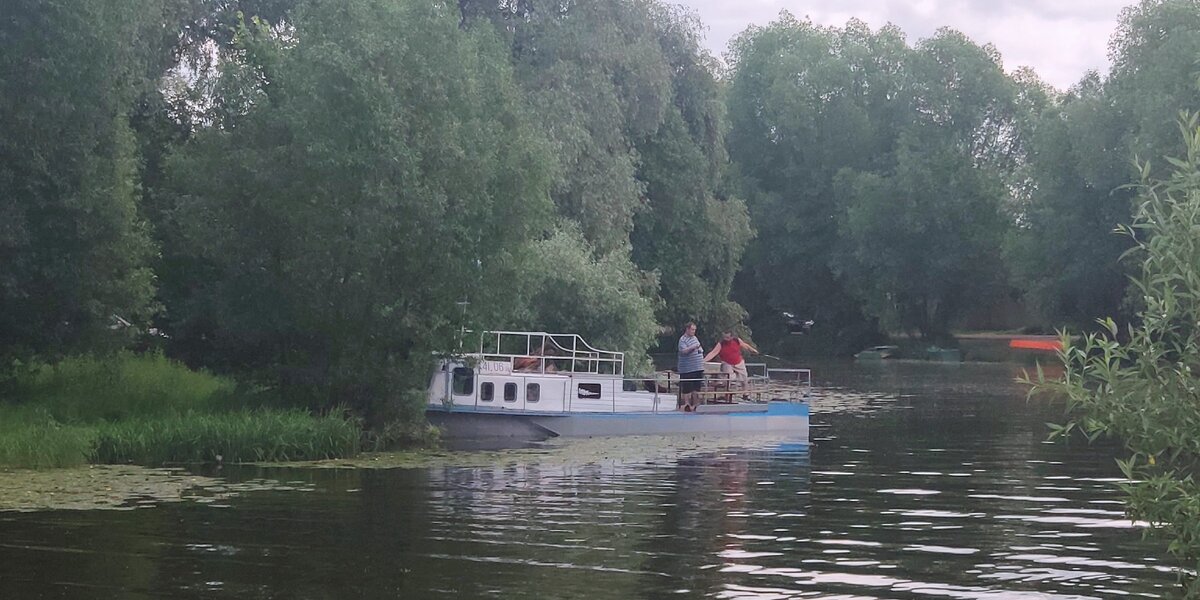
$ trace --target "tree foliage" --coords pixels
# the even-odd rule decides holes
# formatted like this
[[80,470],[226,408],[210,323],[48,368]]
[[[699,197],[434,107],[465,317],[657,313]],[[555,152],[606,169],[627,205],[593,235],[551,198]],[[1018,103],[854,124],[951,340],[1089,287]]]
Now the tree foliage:
[[694,318],[707,323],[729,324],[741,320],[742,310],[727,297],[751,230],[743,202],[725,190],[725,117],[713,60],[700,45],[700,26],[693,15],[657,2],[642,0],[565,4],[548,0],[513,3],[485,1],[460,3],[465,24],[493,23],[507,33],[515,70],[541,130],[553,148],[555,180],[552,196],[559,216],[576,223],[595,254],[605,260],[630,260],[641,270],[655,273],[661,284],[660,320],[672,323]]
[[191,292],[176,310],[177,343],[200,356],[264,374],[287,392],[320,404],[340,402],[367,407],[390,399],[415,379],[423,380],[429,353],[448,348],[461,322],[456,300],[489,297],[494,303],[476,303],[472,316],[485,322],[515,292],[503,284],[512,277],[515,252],[536,233],[549,208],[545,147],[527,124],[509,66],[488,31],[461,32],[456,14],[445,6],[380,0],[314,1],[302,3],[291,15],[287,36],[257,20],[243,24],[234,42],[240,61],[225,65],[217,89],[243,90],[243,103],[221,127],[209,127],[176,153],[168,167],[174,199],[169,222],[190,263]]
[[154,251],[138,208],[137,146],[129,125],[129,114],[145,80],[145,72],[161,40],[157,31],[165,2],[37,1],[17,0],[6,4],[0,22],[0,233],[0,356],[57,355],[73,352],[110,349],[128,342],[131,329],[121,327],[121,320],[145,326],[153,310],[154,281],[147,264]]
[[1105,78],[1090,72],[1066,94],[1056,97],[1034,120],[1035,125],[1028,136],[1031,192],[1017,212],[1017,226],[1005,249],[1012,272],[1027,301],[1044,323],[1084,325],[1099,317],[1129,315],[1124,303],[1126,276],[1117,258],[1130,244],[1112,231],[1130,222],[1133,210],[1128,184],[1137,183],[1139,175],[1131,166],[1131,156],[1149,160],[1153,174],[1164,178],[1170,166],[1157,158],[1181,153],[1177,134],[1169,116],[1200,105],[1196,57],[1200,51],[1200,6],[1189,0],[1145,0],[1124,10],[1110,44],[1111,71]]
[[950,323],[974,303],[982,303],[1003,284],[998,275],[1004,269],[997,251],[1006,225],[998,208],[1004,192],[996,176],[971,164],[971,157],[946,148],[925,150],[907,149],[899,153],[896,168],[887,174],[845,172],[837,196],[844,206],[840,219],[846,253],[838,261],[840,270],[871,313],[881,318],[883,325],[898,329],[914,329],[929,337],[944,336]]
[[1130,164],[1124,141],[1125,129],[1098,76],[1093,74],[1034,117],[1033,126],[1028,136],[1030,195],[1017,211],[1016,225],[1006,241],[1005,257],[1029,307],[1043,323],[1085,327],[1100,315],[1116,315],[1124,296],[1126,274],[1119,264],[1119,257],[1129,246],[1128,239],[1114,234],[1114,229],[1131,218],[1130,190],[1122,187],[1129,182]]
[[947,29],[911,45],[897,27],[822,27],[786,15],[735,38],[725,70],[704,49],[696,15],[656,0],[581,3],[546,0],[462,0],[454,3],[407,0],[196,0],[37,2],[17,1],[0,24],[0,237],[0,354],[53,356],[128,345],[133,328],[112,330],[113,317],[162,329],[171,356],[272,384],[311,404],[373,406],[424,375],[423,356],[451,347],[459,326],[578,330],[637,356],[653,344],[655,328],[695,319],[711,330],[748,320],[762,339],[784,332],[783,312],[818,321],[809,348],[840,352],[857,350],[888,329],[941,337],[971,310],[1018,288],[1043,324],[1082,323],[1117,310],[1125,294],[1117,257],[1130,243],[1107,232],[1131,218],[1129,157],[1167,155],[1177,142],[1160,117],[1200,101],[1194,81],[1200,12],[1191,0],[1146,0],[1125,12],[1112,43],[1112,73],[1090,75],[1064,95],[1048,89],[1028,70],[1005,74],[998,52]]
[[[1117,28],[1110,42],[1110,58],[1113,64],[1106,87],[1125,127],[1129,147],[1124,156],[1132,154],[1151,160],[1151,169],[1164,178],[1172,169],[1157,158],[1180,154],[1179,140],[1171,116],[1200,104],[1200,88],[1195,84],[1200,73],[1196,60],[1200,53],[1200,5],[1190,0],[1143,0],[1122,11]],[[1137,174],[1127,172],[1131,183],[1137,182]]]
[[867,320],[853,306],[893,328],[918,330],[927,335],[942,335],[970,303],[986,297],[1002,279],[1003,268],[996,259],[1006,223],[1000,213],[1008,192],[1004,185],[1019,160],[1017,85],[1003,71],[994,48],[977,46],[962,35],[947,29],[911,48],[894,26],[874,32],[855,20],[842,29],[819,27],[784,15],[770,26],[748,30],[732,44],[733,75],[729,100],[733,130],[729,144],[759,235],[749,255],[745,294],[767,298],[758,308],[764,313],[793,312],[827,322],[825,331],[852,344],[865,332],[854,327]]
[[627,371],[634,372],[640,367],[647,348],[654,343],[659,330],[655,316],[658,283],[654,277],[638,270],[625,254],[610,253],[597,258],[593,249],[573,222],[565,221],[549,237],[532,243],[528,248],[518,286],[524,293],[514,314],[517,326],[556,333],[577,333],[597,347],[625,351],[627,355]]
[[752,323],[770,323],[762,319],[788,310],[817,320],[828,337],[843,340],[846,351],[861,341],[867,320],[843,280],[833,270],[840,234],[833,192],[835,175],[842,169],[875,170],[893,165],[892,152],[907,112],[901,92],[909,50],[900,31],[892,26],[873,33],[861,22],[852,21],[845,29],[823,28],[785,14],[766,27],[751,27],[732,42],[729,55],[732,69],[728,100],[731,130],[727,142],[737,178],[736,188],[747,200],[757,237],[748,250],[737,296],[758,317]]

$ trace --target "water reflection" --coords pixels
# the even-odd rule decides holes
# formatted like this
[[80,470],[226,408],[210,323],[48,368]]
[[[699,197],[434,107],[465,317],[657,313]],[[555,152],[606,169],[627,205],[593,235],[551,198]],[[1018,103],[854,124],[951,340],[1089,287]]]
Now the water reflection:
[[127,513],[81,512],[0,513],[0,598],[348,598],[668,598],[1034,598],[1157,597],[1172,585],[1174,577],[1158,548],[1143,542],[1120,508],[1116,465],[1102,450],[1045,444],[1042,423],[1057,417],[1058,407],[1026,403],[1009,367],[900,365],[871,368],[828,365],[814,409],[813,447],[775,439],[729,441],[686,438],[581,441],[510,452],[459,455],[415,468],[345,469],[233,468],[219,474],[232,485],[245,481],[276,481],[306,492],[266,489],[228,499],[229,508],[179,502]]

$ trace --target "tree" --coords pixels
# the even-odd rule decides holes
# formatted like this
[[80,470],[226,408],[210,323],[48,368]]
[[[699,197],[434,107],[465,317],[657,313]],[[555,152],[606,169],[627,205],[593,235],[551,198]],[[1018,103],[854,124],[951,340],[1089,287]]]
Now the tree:
[[843,29],[818,27],[785,14],[769,27],[749,29],[732,44],[734,74],[729,97],[732,126],[729,145],[758,236],[748,253],[741,297],[763,297],[754,308],[771,316],[786,311],[816,319],[839,351],[851,350],[870,340],[875,318],[889,326],[940,337],[973,301],[987,297],[1005,277],[998,256],[1009,181],[1021,158],[1016,86],[1003,72],[995,48],[977,46],[960,33],[944,29],[911,49],[894,26],[874,32],[854,20]]
[[970,307],[995,295],[1004,283],[1004,267],[998,256],[1006,225],[1001,213],[1009,190],[1004,187],[1005,174],[1014,170],[1020,150],[1016,124],[1016,86],[1004,73],[994,48],[977,46],[960,33],[943,29],[935,37],[922,41],[910,57],[906,89],[911,93],[912,118],[898,137],[893,167],[868,171],[843,170],[835,193],[839,206],[842,251],[834,266],[871,313],[890,328],[914,330],[931,339],[947,337],[950,325]]
[[[1129,150],[1121,155],[1126,159],[1130,155],[1155,158],[1179,153],[1177,132],[1165,115],[1173,115],[1200,104],[1200,88],[1195,84],[1200,73],[1195,58],[1200,55],[1200,5],[1192,0],[1143,0],[1137,4],[1123,10],[1117,28],[1110,41],[1110,58],[1113,64],[1106,86],[1126,128]],[[1171,169],[1168,165],[1153,161],[1150,168],[1166,173]],[[1129,182],[1136,182],[1136,175],[1130,174]]]
[[0,137],[0,355],[58,357],[67,353],[111,349],[127,343],[135,329],[123,325],[145,326],[155,309],[153,276],[147,264],[155,251],[138,208],[137,146],[128,122],[134,99],[146,86],[165,36],[162,32],[167,2],[69,0],[7,2],[0,26],[0,117],[5,134]]
[[[1031,189],[1026,202],[1016,210],[1017,227],[1007,242],[1006,255],[1026,300],[1045,323],[1068,323],[1083,327],[1104,315],[1119,316],[1129,314],[1124,304],[1126,275],[1117,258],[1130,245],[1127,239],[1111,234],[1115,227],[1129,223],[1133,209],[1128,184],[1137,183],[1137,173],[1130,167],[1129,156],[1156,157],[1180,153],[1176,131],[1164,117],[1200,103],[1196,62],[1200,47],[1200,6],[1191,0],[1145,0],[1124,10],[1109,46],[1113,66],[1106,79],[1092,72],[1041,113],[1028,137]],[[1159,160],[1150,160],[1152,173],[1163,178],[1171,165]]]
[[1001,286],[998,274],[1004,272],[998,251],[1005,225],[998,206],[1005,192],[996,176],[974,166],[970,157],[948,148],[906,149],[898,153],[898,165],[888,174],[844,172],[837,194],[845,209],[841,218],[842,242],[847,250],[841,261],[844,277],[864,301],[869,313],[878,316],[888,328],[919,331],[924,337],[935,340],[946,337],[949,325],[973,303],[984,300]]
[[648,368],[644,359],[647,348],[653,343],[658,332],[655,316],[658,283],[655,278],[637,270],[627,256],[611,253],[598,258],[575,224],[568,221],[562,223],[548,238],[531,243],[524,261],[519,286],[524,292],[519,307],[514,313],[516,326],[555,333],[577,333],[599,348],[619,350],[626,353],[627,371],[634,372]]
[[690,319],[727,324],[742,319],[743,309],[728,299],[733,276],[751,232],[743,203],[725,189],[724,111],[715,74],[717,65],[700,44],[700,26],[694,15],[652,0],[625,0],[599,3],[501,2],[488,0],[460,2],[463,21],[468,28],[484,22],[506,31],[511,45],[509,55],[535,118],[554,149],[556,179],[552,195],[559,216],[575,223],[600,261],[627,260],[662,282],[651,299],[661,320],[673,322]]
[[726,183],[725,116],[711,57],[700,48],[699,25],[689,15],[651,4],[662,52],[670,67],[673,97],[656,132],[638,143],[639,166],[637,178],[645,184],[646,207],[639,216],[631,234],[632,256],[639,268],[657,272],[663,298],[660,320],[675,326],[693,319],[711,331],[738,325],[746,316],[742,307],[728,298],[746,245],[753,235],[745,203],[730,191]]
[[890,168],[900,129],[911,113],[905,84],[910,52],[900,31],[890,26],[873,33],[862,22],[852,21],[843,29],[819,27],[786,14],[766,27],[750,27],[732,42],[730,52],[732,75],[727,99],[731,126],[728,142],[738,193],[746,199],[757,236],[747,251],[743,273],[738,279],[737,298],[751,308],[756,328],[768,336],[773,317],[786,310],[817,320],[826,348],[846,352],[868,341],[874,327],[833,266],[840,232],[833,192],[835,175],[842,169],[869,170]]
[[1077,343],[1064,334],[1061,356],[1066,369],[1060,379],[1048,379],[1039,369],[1032,392],[1066,397],[1071,420],[1055,429],[1058,436],[1080,431],[1092,440],[1106,434],[1121,439],[1129,457],[1118,462],[1128,480],[1123,486],[1128,494],[1127,510],[1131,517],[1149,522],[1153,531],[1169,540],[1169,550],[1190,568],[1181,572],[1188,598],[1200,595],[1200,580],[1195,575],[1200,560],[1200,486],[1195,478],[1200,462],[1200,443],[1195,434],[1200,424],[1200,242],[1194,232],[1200,227],[1200,118],[1193,114],[1181,122],[1187,150],[1186,157],[1166,161],[1175,169],[1166,179],[1155,179],[1149,164],[1141,163],[1142,176],[1133,223],[1123,229],[1135,242],[1128,259],[1140,268],[1132,284],[1144,303],[1135,323],[1124,329],[1108,318],[1104,333],[1087,335]]
[[[515,254],[539,232],[549,209],[546,145],[529,125],[509,65],[491,29],[459,30],[457,15],[446,5],[392,0],[310,0],[293,9],[284,30],[255,19],[240,26],[233,60],[223,64],[217,90],[236,90],[242,100],[229,106],[228,118],[199,132],[168,164],[172,196],[170,223],[188,261],[192,289],[173,308],[177,343],[208,364],[251,371],[286,395],[321,407],[341,403],[370,410],[389,402],[426,377],[431,352],[451,349],[459,326],[495,322],[515,303]],[[465,324],[456,301],[473,299]]]
[[1045,324],[1065,323],[1082,328],[1102,315],[1117,315],[1123,299],[1127,275],[1119,264],[1119,256],[1129,248],[1129,240],[1113,232],[1119,225],[1128,223],[1131,212],[1131,194],[1123,186],[1129,182],[1132,168],[1127,165],[1126,128],[1097,75],[1093,73],[1036,117],[1028,138],[1029,175],[1033,184],[1027,202],[1017,210],[1016,225],[1006,242],[1005,257],[1028,305]]

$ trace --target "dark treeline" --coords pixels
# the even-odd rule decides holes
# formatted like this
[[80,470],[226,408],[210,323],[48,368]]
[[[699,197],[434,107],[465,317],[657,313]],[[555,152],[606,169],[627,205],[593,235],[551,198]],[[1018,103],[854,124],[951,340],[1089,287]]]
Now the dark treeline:
[[[997,52],[948,29],[912,45],[897,28],[821,27],[787,16],[739,35],[722,65],[702,47],[702,24],[687,11],[653,0],[584,3],[526,0],[12,0],[0,15],[0,353],[6,365],[153,344],[178,359],[268,387],[295,404],[318,408],[347,404],[382,419],[414,405],[403,391],[423,387],[429,356],[456,347],[460,327],[570,330],[641,357],[667,327],[693,318],[708,332],[745,322],[768,344],[796,340],[825,353],[855,350],[887,331],[906,330],[937,339],[1000,306],[1025,306],[1024,326],[1085,325],[1096,317],[1125,312],[1125,276],[1116,260],[1128,243],[1109,231],[1130,219],[1134,155],[1152,159],[1178,153],[1173,117],[1182,108],[1199,106],[1194,59],[1200,55],[1200,8],[1195,1],[1153,0],[1127,10],[1113,39],[1111,73],[1091,73],[1062,94],[1025,71],[1006,73]],[[818,322],[806,337],[785,336],[784,311]]]

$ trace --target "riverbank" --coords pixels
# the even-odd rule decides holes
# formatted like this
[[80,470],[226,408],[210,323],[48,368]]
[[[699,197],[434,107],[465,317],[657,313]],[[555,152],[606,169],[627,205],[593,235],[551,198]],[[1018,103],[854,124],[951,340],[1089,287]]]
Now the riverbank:
[[[949,340],[943,340],[941,344],[934,344],[922,338],[894,332],[888,335],[888,340],[894,349],[890,357],[914,360],[930,360],[936,362],[974,362],[1031,364],[1035,362],[1057,361],[1056,353],[1046,345],[1056,344],[1062,340],[1058,335],[1042,335],[1028,334],[1017,331],[957,331],[952,333]],[[1034,344],[1044,346],[1034,348]]]
[[273,407],[249,398],[232,380],[197,371],[159,355],[123,353],[107,358],[73,357],[56,364],[28,368],[14,377],[0,406],[0,468],[54,468],[96,464],[158,464],[173,463],[317,460],[357,456],[362,444],[362,431],[356,420],[341,414],[314,415],[302,409]]

